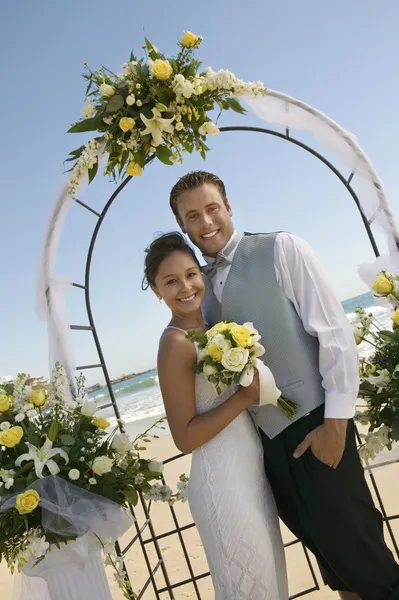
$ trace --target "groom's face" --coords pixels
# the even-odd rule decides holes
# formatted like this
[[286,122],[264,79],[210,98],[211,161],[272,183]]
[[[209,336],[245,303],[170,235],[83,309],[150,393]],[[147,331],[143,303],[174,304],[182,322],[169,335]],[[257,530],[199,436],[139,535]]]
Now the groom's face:
[[211,257],[215,257],[219,251],[224,248],[234,232],[234,227],[231,219],[232,215],[232,211],[228,201],[223,198],[215,185],[211,184],[204,184],[198,188],[185,191],[179,196],[178,205],[178,214],[177,221],[183,232],[187,234],[192,242],[199,248],[204,255]]

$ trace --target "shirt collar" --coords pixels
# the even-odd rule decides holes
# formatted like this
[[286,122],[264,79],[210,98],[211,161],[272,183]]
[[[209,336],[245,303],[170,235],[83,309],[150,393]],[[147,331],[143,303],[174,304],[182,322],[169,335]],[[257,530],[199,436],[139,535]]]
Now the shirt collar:
[[[232,260],[239,243],[242,239],[243,235],[234,230],[233,234],[229,239],[227,243],[221,250],[218,254],[223,254],[227,259]],[[215,261],[215,257],[209,257],[202,255],[207,264],[211,264]],[[224,254],[227,249],[228,254]]]

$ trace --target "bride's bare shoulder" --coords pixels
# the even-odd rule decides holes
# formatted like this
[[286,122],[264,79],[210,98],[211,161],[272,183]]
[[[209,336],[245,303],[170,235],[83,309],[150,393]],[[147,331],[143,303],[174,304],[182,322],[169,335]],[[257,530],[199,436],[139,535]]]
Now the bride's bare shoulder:
[[158,361],[167,362],[184,359],[193,362],[196,358],[196,354],[194,345],[187,336],[186,332],[178,329],[168,328],[162,334],[159,342],[158,357]]

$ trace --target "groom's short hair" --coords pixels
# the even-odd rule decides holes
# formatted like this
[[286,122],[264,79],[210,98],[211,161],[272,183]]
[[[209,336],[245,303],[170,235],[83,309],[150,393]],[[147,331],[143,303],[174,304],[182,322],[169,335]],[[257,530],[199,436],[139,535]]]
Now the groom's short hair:
[[191,171],[179,179],[172,189],[170,195],[170,206],[175,216],[178,217],[178,200],[180,195],[187,190],[192,190],[200,187],[205,184],[211,184],[216,186],[220,193],[225,203],[227,202],[227,198],[225,186],[222,180],[217,176],[211,173],[203,171]]

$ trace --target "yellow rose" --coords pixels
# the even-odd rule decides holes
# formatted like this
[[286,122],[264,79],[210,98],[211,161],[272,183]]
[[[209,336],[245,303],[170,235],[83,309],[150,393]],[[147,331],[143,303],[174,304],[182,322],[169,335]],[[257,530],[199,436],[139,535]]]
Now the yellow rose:
[[183,36],[180,41],[180,43],[183,47],[190,48],[194,47],[198,44],[199,36],[197,36],[193,33],[190,31],[185,31]]
[[13,398],[13,396],[8,395],[4,394],[0,394],[0,412],[5,412],[9,410],[12,406]]
[[377,279],[373,282],[372,287],[372,289],[379,294],[383,296],[385,296],[391,293],[393,289],[393,285],[391,281],[383,274],[382,274],[377,277]]
[[46,403],[47,399],[47,395],[45,391],[43,390],[34,390],[29,394],[28,399],[28,401],[37,407],[41,407],[42,406]]
[[222,351],[219,346],[218,347],[215,343],[211,342],[207,347],[207,351],[210,356],[215,360],[219,362],[221,362],[223,355]]
[[245,326],[236,326],[231,328],[231,334],[233,338],[239,347],[245,348],[251,345],[252,340],[250,332]]
[[34,490],[30,489],[18,495],[17,496],[15,506],[20,515],[24,514],[31,513],[38,505],[40,501],[40,495]]
[[399,326],[399,309],[396,309],[391,318],[394,323]]
[[173,71],[172,67],[169,62],[170,61],[160,59],[156,59],[151,66],[151,74],[155,76],[158,80],[166,80],[172,75]]
[[110,423],[104,418],[99,417],[95,417],[93,420],[94,425],[99,428],[103,430],[107,429],[110,425]]
[[126,169],[126,171],[127,175],[134,176],[141,176],[142,174],[142,168],[139,164],[134,161],[130,161]]
[[14,426],[7,430],[0,432],[0,445],[4,446],[8,448],[12,448],[19,444],[23,436],[23,431],[22,427],[18,426]]
[[119,124],[120,129],[125,132],[132,130],[135,124],[135,120],[133,118],[129,117],[124,117],[120,119]]
[[208,339],[212,339],[215,335],[222,332],[222,331],[229,330],[237,324],[233,323],[227,323],[223,321],[223,322],[218,323],[211,328],[206,333]]

